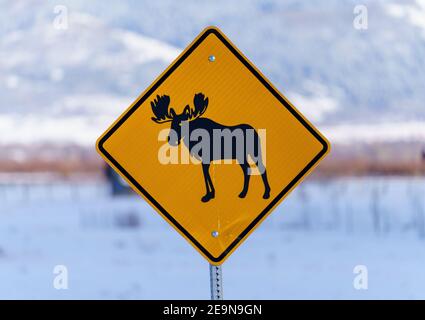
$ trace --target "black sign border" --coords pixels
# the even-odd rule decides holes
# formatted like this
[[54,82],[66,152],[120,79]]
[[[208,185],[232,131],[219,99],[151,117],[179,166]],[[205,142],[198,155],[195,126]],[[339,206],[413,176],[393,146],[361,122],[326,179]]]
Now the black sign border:
[[[98,142],[98,150],[128,179],[157,209],[179,230],[201,251],[212,261],[218,263],[222,261],[262,219],[292,188],[329,150],[329,145],[303,117],[273,88],[268,82],[223,36],[216,28],[207,28],[204,32],[165,73],[161,78],[157,80],[149,90],[140,98]],[[214,34],[248,69],[282,104],[301,124],[322,144],[323,148],[307,165],[267,206],[248,226],[223,252],[220,256],[215,257],[210,253],[181,225],[172,216],[108,153],[104,147],[105,142],[140,106],[185,60],[210,34]]]

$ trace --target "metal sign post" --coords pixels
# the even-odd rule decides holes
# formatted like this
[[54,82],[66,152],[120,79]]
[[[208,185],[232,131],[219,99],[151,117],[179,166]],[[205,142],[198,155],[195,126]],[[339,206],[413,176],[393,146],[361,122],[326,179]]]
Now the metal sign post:
[[211,300],[223,300],[222,276],[222,268],[221,266],[217,266],[210,264],[210,278],[211,296]]

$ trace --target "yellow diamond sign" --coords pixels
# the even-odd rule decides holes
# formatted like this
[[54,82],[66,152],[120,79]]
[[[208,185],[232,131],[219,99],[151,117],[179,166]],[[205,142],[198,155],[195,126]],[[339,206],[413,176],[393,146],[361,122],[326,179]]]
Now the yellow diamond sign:
[[226,37],[219,29],[211,27],[203,31],[184,51],[136,100],[105,132],[97,142],[98,152],[135,190],[212,264],[220,265],[276,207],[301,180],[308,174],[329,151],[329,144],[323,136],[260,72]]

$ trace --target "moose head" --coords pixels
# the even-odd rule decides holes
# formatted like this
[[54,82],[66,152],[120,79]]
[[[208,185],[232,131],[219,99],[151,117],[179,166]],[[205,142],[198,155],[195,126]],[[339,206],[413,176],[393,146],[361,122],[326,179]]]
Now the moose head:
[[171,122],[171,128],[172,132],[168,137],[168,141],[170,145],[175,146],[179,145],[182,138],[181,127],[182,123],[186,121],[192,121],[202,116],[206,110],[208,105],[208,98],[205,98],[204,94],[200,93],[196,93],[194,97],[193,103],[195,108],[191,109],[187,104],[182,113],[177,114],[174,109],[169,107],[170,103],[170,97],[167,95],[158,96],[151,103],[152,110],[155,116],[150,119],[159,124],[169,122]]

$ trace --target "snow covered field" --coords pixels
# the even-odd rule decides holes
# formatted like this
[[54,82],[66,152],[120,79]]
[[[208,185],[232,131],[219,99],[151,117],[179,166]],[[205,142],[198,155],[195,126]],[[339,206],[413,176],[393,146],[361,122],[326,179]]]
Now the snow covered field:
[[[299,187],[223,265],[225,299],[338,299],[425,298],[425,178],[351,178],[326,181],[310,180]],[[64,183],[11,184],[3,182],[0,187],[0,299],[24,298],[29,299],[209,299],[209,275],[207,262],[142,200],[133,196],[109,198],[107,185],[97,182],[72,184]],[[65,265],[68,270],[68,290],[56,290],[53,285],[55,265]],[[356,290],[353,285],[355,265],[365,265],[368,270],[368,290]]]

